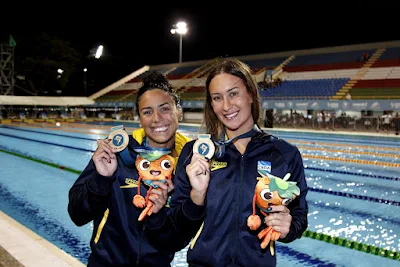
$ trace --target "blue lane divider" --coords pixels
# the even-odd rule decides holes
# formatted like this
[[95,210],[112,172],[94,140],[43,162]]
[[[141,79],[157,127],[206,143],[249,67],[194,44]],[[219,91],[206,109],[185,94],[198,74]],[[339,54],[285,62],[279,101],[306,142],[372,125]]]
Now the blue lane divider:
[[65,145],[55,143],[44,141],[27,138],[23,137],[10,135],[8,134],[0,133],[0,135],[6,136],[9,137],[21,139],[31,141],[36,142],[53,145],[69,148],[84,151],[89,152],[93,152],[96,150],[87,149],[76,147]]
[[325,193],[327,194],[340,196],[352,198],[374,202],[378,202],[379,203],[392,205],[396,206],[400,206],[400,202],[396,201],[383,199],[372,197],[359,195],[348,193],[341,192],[335,191],[331,191],[326,189],[322,189],[312,188],[308,187],[309,190],[314,192]]
[[[324,189],[320,189],[310,188],[311,187],[307,188],[311,191],[322,193],[346,197],[354,198],[359,199],[391,205],[400,206],[400,202],[396,201],[382,199],[371,197],[353,194],[340,192],[336,191],[332,191]],[[0,133],[0,135],[2,135],[17,138],[35,142],[43,143],[53,145],[69,148],[90,152],[94,152],[96,150],[91,150],[87,149],[64,145],[55,143],[37,140],[16,136]],[[329,171],[331,170],[326,170]]]
[[321,171],[327,172],[331,172],[344,174],[360,176],[372,178],[385,179],[385,180],[400,181],[400,177],[391,177],[379,175],[367,174],[363,173],[347,172],[349,171],[334,170],[322,168],[310,167],[305,167],[305,169]]
[[[338,245],[343,246],[350,249],[354,249],[380,256],[398,260],[400,260],[399,252],[390,251],[386,249],[375,247],[371,245],[364,244],[353,241],[327,235],[306,230],[303,234],[303,236],[322,241],[328,242],[334,245]],[[287,247],[277,246],[277,250],[284,255],[289,255],[307,262],[309,266],[312,266],[315,264],[322,267],[328,267],[335,266],[329,263],[324,263],[317,259],[314,259],[310,256],[306,254],[298,252],[292,249]],[[68,233],[66,233],[61,236],[67,238],[62,239],[68,246],[74,248],[80,242],[76,238],[68,236]],[[54,167],[58,165],[47,162],[35,159],[31,157],[27,156],[20,155],[17,153],[5,151],[0,151],[1,152],[8,153],[13,155],[31,160]],[[35,219],[37,215],[37,212],[30,212],[28,207],[23,204],[24,212],[20,212],[17,214],[22,214],[31,213],[35,216],[29,218]],[[67,171],[76,173],[80,173],[79,171],[68,168],[63,169]],[[1,184],[0,185],[0,197],[4,196]],[[38,220],[42,226],[45,219],[41,218]],[[56,229],[55,225],[49,224],[52,230]],[[73,253],[79,257],[79,253]],[[83,260],[87,258],[86,254]],[[311,262],[313,265],[310,265]],[[11,194],[8,195],[12,196]],[[15,206],[19,205],[12,205]]]
[[[52,133],[35,130],[27,129],[21,129],[16,127],[4,126],[2,127],[14,130],[29,132],[33,132],[42,134],[58,136],[63,137],[65,137],[79,139],[92,141],[96,141],[97,139],[82,137],[68,135],[64,134]],[[107,135],[105,134],[98,134],[101,135]]]
[[370,220],[370,219],[378,221],[382,219],[386,222],[389,223],[393,225],[400,225],[400,217],[396,218],[395,216],[391,216],[391,215],[390,211],[386,216],[382,215],[375,215],[365,211],[360,211],[357,207],[353,206],[348,207],[344,207],[340,205],[326,205],[326,202],[316,202],[310,201],[308,202],[309,210],[313,210],[322,209],[325,211],[329,211],[336,212],[340,213],[344,215],[348,214],[350,216],[356,216],[361,218],[365,220]]

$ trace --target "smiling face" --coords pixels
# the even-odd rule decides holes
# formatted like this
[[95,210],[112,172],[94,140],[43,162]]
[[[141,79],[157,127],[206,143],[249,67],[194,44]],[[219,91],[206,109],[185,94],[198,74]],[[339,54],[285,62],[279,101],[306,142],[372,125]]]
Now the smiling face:
[[136,160],[136,167],[141,178],[146,181],[162,181],[167,179],[171,179],[174,168],[174,160],[171,156],[167,155],[162,155],[158,160],[151,161],[140,156]]
[[175,136],[178,126],[178,110],[173,99],[169,93],[163,90],[157,89],[153,89],[145,92],[140,98],[138,103],[138,107],[140,115],[140,121],[141,125],[144,129],[146,135],[150,146],[156,148],[171,148],[175,141]]
[[253,128],[254,122],[251,112],[253,100],[242,80],[238,77],[230,74],[222,73],[215,76],[211,81],[209,87],[209,91],[211,98],[211,102],[213,110],[218,119],[223,123],[226,128],[226,133],[230,139],[249,131]]

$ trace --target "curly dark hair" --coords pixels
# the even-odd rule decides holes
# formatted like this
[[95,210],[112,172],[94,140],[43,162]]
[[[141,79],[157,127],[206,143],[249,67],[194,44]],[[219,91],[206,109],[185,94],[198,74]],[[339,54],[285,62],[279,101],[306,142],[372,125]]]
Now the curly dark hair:
[[149,71],[145,73],[143,79],[142,77],[143,84],[141,88],[139,89],[138,94],[136,100],[136,109],[139,116],[140,116],[139,109],[139,101],[141,96],[146,92],[150,90],[157,89],[159,89],[168,92],[174,101],[176,106],[180,108],[180,99],[178,95],[166,78],[161,72],[154,70],[156,71]]

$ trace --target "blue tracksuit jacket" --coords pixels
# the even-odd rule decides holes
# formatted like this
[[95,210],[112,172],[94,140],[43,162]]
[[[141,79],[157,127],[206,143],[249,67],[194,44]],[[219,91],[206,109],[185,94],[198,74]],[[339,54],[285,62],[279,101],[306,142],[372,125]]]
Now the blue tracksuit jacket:
[[[272,256],[268,245],[266,249],[261,249],[257,233],[267,226],[263,223],[257,231],[251,231],[247,225],[247,217],[252,214],[252,202],[259,169],[267,170],[275,176],[282,177],[287,173],[291,173],[290,181],[296,181],[301,193],[297,198],[288,205],[292,219],[289,235],[278,241],[287,243],[301,237],[308,224],[307,218],[308,208],[306,200],[307,188],[302,160],[299,150],[294,146],[285,141],[270,135],[264,132],[260,132],[250,141],[243,156],[232,144],[227,146],[224,156],[211,162],[211,174],[205,206],[197,206],[191,201],[190,196],[191,187],[185,170],[190,161],[194,141],[187,143],[180,156],[174,180],[175,190],[171,200],[171,208],[168,212],[160,213],[152,218],[148,225],[148,231],[151,231],[151,242],[166,244],[170,249],[176,251],[183,248],[191,241],[188,252],[187,259],[189,266],[276,266],[276,254]],[[258,215],[263,218],[259,210]]]
[[[174,257],[174,253],[164,249],[156,244],[150,244],[146,233],[146,220],[139,222],[138,218],[143,209],[136,208],[132,201],[137,192],[138,186],[138,173],[135,166],[126,166],[118,156],[118,169],[112,177],[104,177],[97,173],[92,159],[78,178],[70,190],[68,210],[71,218],[76,225],[81,226],[93,221],[93,231],[90,243],[92,253],[89,258],[89,266],[97,267],[110,266],[169,266]],[[135,139],[129,135],[129,147],[138,147],[144,136],[144,131],[140,129],[133,132]],[[175,142],[175,150],[180,153],[184,145],[189,139],[177,132]],[[146,196],[148,188],[142,182],[140,192],[142,196]],[[131,158],[136,159],[136,153],[130,149]]]

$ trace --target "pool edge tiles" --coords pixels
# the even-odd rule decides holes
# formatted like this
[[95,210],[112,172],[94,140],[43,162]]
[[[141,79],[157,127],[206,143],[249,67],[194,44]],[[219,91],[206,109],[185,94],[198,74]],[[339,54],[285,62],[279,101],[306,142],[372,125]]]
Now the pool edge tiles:
[[16,221],[1,211],[0,212],[0,245],[18,261],[26,267],[33,266],[38,266],[39,262],[41,267],[51,266],[58,266],[84,267],[85,265],[75,258],[57,247],[48,241]]

